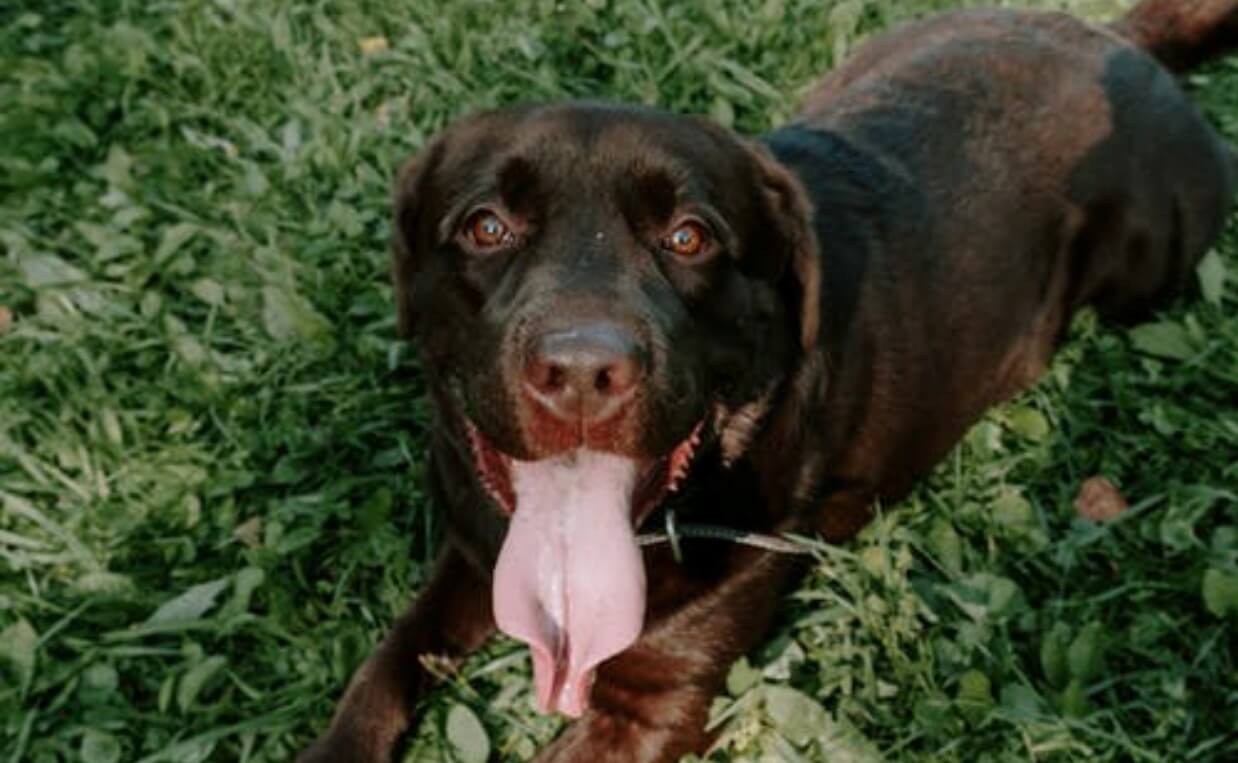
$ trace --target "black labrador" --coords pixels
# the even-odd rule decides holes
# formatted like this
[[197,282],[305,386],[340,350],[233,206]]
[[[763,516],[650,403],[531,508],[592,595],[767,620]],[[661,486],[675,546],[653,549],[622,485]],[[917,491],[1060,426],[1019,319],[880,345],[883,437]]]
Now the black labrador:
[[672,761],[707,746],[706,713],[732,662],[763,638],[782,592],[804,568],[797,557],[707,540],[684,542],[681,561],[665,546],[639,548],[635,535],[672,507],[680,519],[760,533],[810,532],[838,542],[859,531],[875,499],[895,500],[940,460],[987,407],[1026,387],[1042,372],[1074,311],[1085,304],[1114,319],[1138,318],[1184,283],[1225,222],[1235,181],[1232,154],[1187,99],[1173,76],[1238,42],[1238,1],[1148,0],[1112,26],[1093,26],[1061,14],[987,10],[943,14],[878,37],[819,85],[794,123],[752,141],[702,119],[635,107],[585,103],[507,108],[466,118],[448,129],[402,171],[396,194],[395,271],[400,325],[418,347],[436,409],[428,487],[449,528],[437,569],[417,602],[355,676],[327,733],[302,761],[389,761],[430,679],[419,657],[467,655],[498,628],[530,646],[538,706],[579,718],[537,760],[587,763]]

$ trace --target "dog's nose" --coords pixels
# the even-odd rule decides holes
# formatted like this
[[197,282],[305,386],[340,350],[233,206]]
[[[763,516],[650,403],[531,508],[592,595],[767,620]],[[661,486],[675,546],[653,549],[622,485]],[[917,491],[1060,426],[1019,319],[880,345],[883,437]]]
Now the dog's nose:
[[531,344],[525,369],[525,380],[536,399],[553,414],[562,419],[594,421],[609,417],[627,400],[640,382],[644,369],[637,342],[633,336],[621,327],[610,323],[596,323],[540,334]]

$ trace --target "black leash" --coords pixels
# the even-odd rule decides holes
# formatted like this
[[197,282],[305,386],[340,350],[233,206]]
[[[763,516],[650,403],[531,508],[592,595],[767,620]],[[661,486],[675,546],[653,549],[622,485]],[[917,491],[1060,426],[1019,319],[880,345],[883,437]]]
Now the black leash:
[[677,562],[682,562],[680,538],[695,538],[728,541],[778,553],[798,555],[809,555],[813,553],[812,549],[802,542],[761,533],[755,533],[717,525],[699,524],[677,524],[674,509],[667,509],[665,513],[665,531],[661,532],[644,533],[637,535],[637,544],[642,547],[667,542],[671,545],[673,555]]

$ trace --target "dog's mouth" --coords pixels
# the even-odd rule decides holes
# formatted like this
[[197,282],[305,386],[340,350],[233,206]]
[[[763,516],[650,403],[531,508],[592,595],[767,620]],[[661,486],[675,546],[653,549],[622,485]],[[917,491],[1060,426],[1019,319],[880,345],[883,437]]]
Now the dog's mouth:
[[528,644],[532,654],[536,692],[540,710],[577,717],[585,711],[597,665],[636,642],[643,627],[645,604],[645,570],[634,529],[670,493],[678,489],[689,472],[701,442],[703,422],[662,458],[642,460],[581,448],[536,461],[520,461],[500,451],[471,423],[466,424],[478,480],[511,519],[493,576],[493,606],[497,626],[506,633]]
[[[631,459],[640,467],[632,503],[632,519],[635,527],[669,494],[676,492],[689,472],[700,444],[705,424],[704,419],[693,428],[688,436],[663,457],[643,460]],[[503,511],[510,516],[517,510],[517,498],[513,481],[513,464],[527,463],[506,454],[493,445],[472,422],[466,419],[465,424],[475,471],[482,486]],[[572,454],[591,451],[581,448],[544,460],[569,459]]]

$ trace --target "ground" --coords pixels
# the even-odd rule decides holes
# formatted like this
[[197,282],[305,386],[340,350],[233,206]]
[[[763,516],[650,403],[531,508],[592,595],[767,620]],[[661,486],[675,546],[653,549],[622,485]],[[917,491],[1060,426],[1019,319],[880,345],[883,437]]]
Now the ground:
[[[415,593],[432,555],[435,523],[422,490],[427,412],[414,353],[396,340],[387,266],[389,187],[395,168],[450,119],[480,106],[577,96],[619,98],[701,113],[753,133],[786,119],[806,85],[873,30],[948,3],[937,0],[583,0],[308,0],[7,0],[0,14],[0,761],[286,761],[323,726],[349,675]],[[1200,267],[1198,289],[1139,327],[1112,327],[1084,314],[1041,385],[982,420],[928,482],[845,547],[821,547],[815,572],[785,604],[776,635],[734,671],[714,715],[725,730],[712,760],[1232,760],[1238,757],[1238,679],[1234,633],[1238,589],[1238,224]],[[557,727],[532,711],[525,651],[499,640],[449,678],[429,702],[407,760],[523,760]],[[1213,121],[1238,140],[1238,57],[1192,76],[1189,85]],[[1053,5],[1104,18],[1122,2],[1067,0]]]

